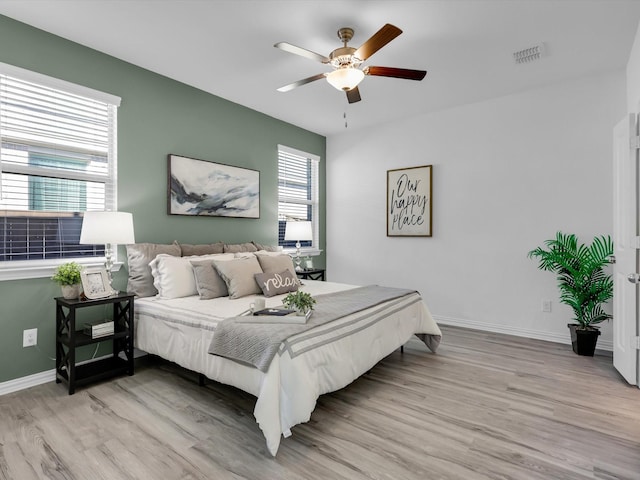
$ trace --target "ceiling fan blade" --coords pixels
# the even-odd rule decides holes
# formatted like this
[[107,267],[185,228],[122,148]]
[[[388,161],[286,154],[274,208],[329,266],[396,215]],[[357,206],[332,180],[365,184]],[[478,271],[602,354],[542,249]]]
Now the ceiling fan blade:
[[279,42],[273,46],[287,52],[295,54],[326,64],[330,62],[329,58],[325,56],[303,48],[290,44],[286,42]]
[[277,89],[280,92],[287,92],[293,89],[298,87],[312,82],[326,77],[326,73],[322,73],[314,76],[299,80],[290,84],[284,86]]
[[355,103],[361,101],[361,97],[357,86],[352,89],[347,91],[346,90],[346,94],[348,101],[350,104]]
[[364,61],[402,33],[402,30],[390,24],[386,24],[355,51],[353,55],[359,59]]
[[417,70],[389,67],[373,66],[369,66],[362,70],[364,71],[365,75],[389,77],[414,80],[420,81],[425,77],[427,72],[422,70]]

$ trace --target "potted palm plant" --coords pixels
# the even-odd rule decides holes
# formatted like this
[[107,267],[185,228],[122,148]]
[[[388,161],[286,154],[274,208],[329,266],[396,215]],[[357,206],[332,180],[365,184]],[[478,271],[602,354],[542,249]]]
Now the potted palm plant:
[[527,253],[529,258],[539,258],[539,270],[556,272],[561,302],[569,306],[573,310],[575,323],[569,324],[574,352],[580,355],[593,356],[600,331],[596,325],[611,319],[612,315],[603,309],[603,305],[613,297],[613,281],[611,275],[605,272],[605,268],[610,262],[610,257],[613,253],[613,242],[609,236],[595,237],[590,246],[580,243],[575,235],[558,232],[555,239],[544,241],[546,249],[539,247]]

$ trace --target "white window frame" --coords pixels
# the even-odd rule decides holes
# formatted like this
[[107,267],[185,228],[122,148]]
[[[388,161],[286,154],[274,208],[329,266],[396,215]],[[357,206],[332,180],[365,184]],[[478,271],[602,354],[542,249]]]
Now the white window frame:
[[[320,224],[319,220],[320,216],[319,181],[319,165],[321,160],[320,156],[306,152],[284,145],[278,144],[278,162],[279,164],[280,152],[284,152],[311,160],[313,171],[311,177],[311,201],[302,201],[298,199],[284,196],[280,196],[279,187],[278,190],[278,203],[283,202],[310,205],[312,209],[312,226],[313,238],[311,247],[302,247],[300,250],[302,256],[316,256],[322,253],[319,247],[320,229]],[[290,247],[282,250],[289,254],[294,254],[297,249]],[[279,171],[278,173],[278,183],[279,181]]]
[[[111,118],[112,133],[109,146],[109,177],[107,182],[110,190],[107,194],[107,209],[116,209],[117,203],[117,108],[121,103],[121,98],[116,96],[87,87],[0,62],[0,75],[9,76],[50,88],[81,96],[110,105],[109,114]],[[0,261],[0,281],[21,279],[40,278],[52,276],[57,266],[68,261],[74,261],[88,267],[93,266],[103,266],[106,257],[84,257],[82,258],[67,258],[39,260]],[[36,173],[38,167],[34,167],[34,172],[29,172],[28,166],[20,172],[14,172],[23,174]],[[122,264],[116,259],[113,270],[118,270]],[[2,174],[2,165],[0,161],[0,177]],[[10,172],[9,167],[5,171]],[[82,175],[76,174],[76,178]]]

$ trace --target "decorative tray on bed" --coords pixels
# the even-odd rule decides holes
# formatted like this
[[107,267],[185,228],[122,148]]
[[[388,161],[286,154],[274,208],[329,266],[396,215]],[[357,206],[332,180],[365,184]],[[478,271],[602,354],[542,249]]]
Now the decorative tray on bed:
[[282,308],[266,308],[261,310],[256,311],[252,314],[255,316],[286,316],[290,315],[295,314],[295,310]]
[[248,315],[242,318],[236,318],[236,322],[243,323],[296,323],[305,324],[312,314],[313,310],[309,310],[304,316],[298,315],[295,310],[280,308],[265,308],[265,309],[254,312],[253,315]]

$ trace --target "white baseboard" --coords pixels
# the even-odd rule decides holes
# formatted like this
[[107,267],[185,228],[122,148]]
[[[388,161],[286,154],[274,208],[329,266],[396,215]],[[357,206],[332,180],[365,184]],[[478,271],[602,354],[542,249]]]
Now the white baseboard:
[[[55,369],[50,370],[19,378],[0,383],[0,396],[53,381],[56,379]],[[108,354],[94,359],[89,359],[78,363],[75,365],[82,365],[93,361],[107,358],[112,355]],[[147,353],[134,347],[134,359],[147,355]]]
[[55,381],[55,368],[47,371],[42,372],[4,382],[0,383],[0,396],[46,383],[53,381]]
[[[568,329],[566,334],[561,334],[521,328],[508,325],[493,324],[471,320],[442,316],[432,315],[438,324],[462,327],[495,333],[499,333],[564,344],[571,344]],[[605,351],[613,351],[613,345],[611,341],[598,340],[597,349]]]

